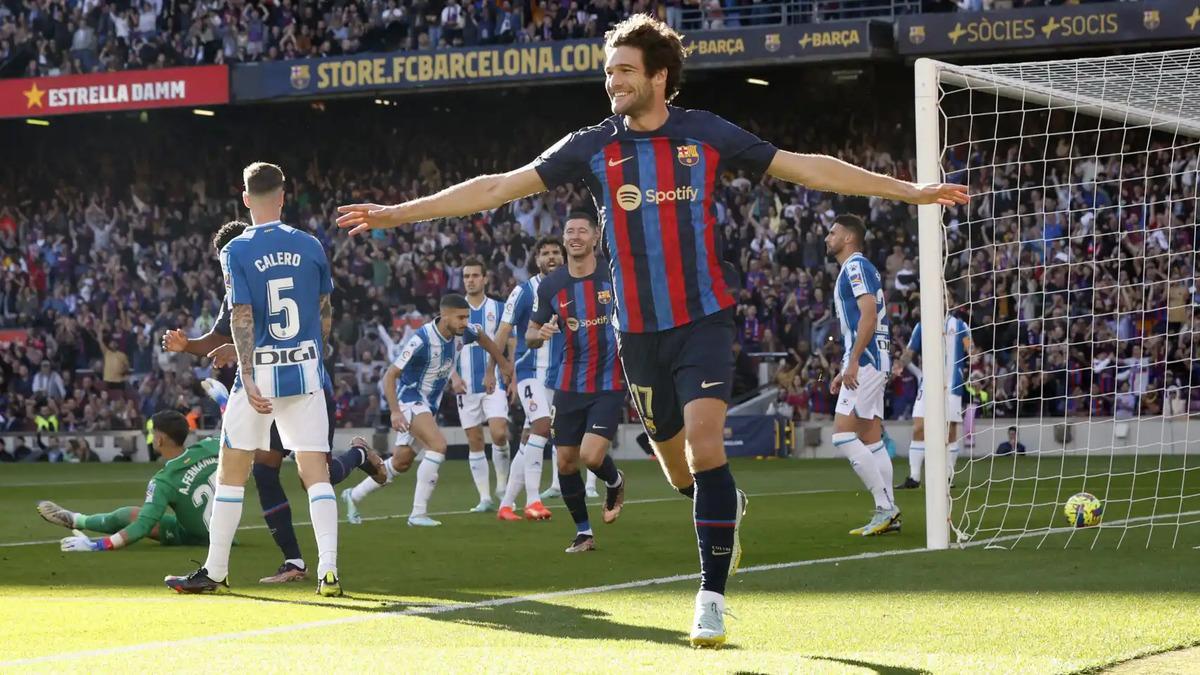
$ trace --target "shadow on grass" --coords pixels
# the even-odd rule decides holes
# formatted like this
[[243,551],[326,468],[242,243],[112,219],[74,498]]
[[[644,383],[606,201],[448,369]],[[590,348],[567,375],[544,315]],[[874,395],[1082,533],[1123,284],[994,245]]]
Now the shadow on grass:
[[930,672],[925,670],[901,667],[849,659],[838,658],[826,656],[809,656],[808,659],[831,662],[864,669],[872,671],[881,675],[923,675]]
[[[387,599],[376,596],[358,596],[350,594],[325,600],[309,600],[234,592],[226,596],[272,603],[386,615],[409,616],[503,632],[507,634],[518,633],[562,639],[639,641],[690,648],[685,632],[618,622],[610,618],[610,614],[601,610],[554,604],[532,600],[512,601],[492,596],[456,593],[454,599],[437,602],[425,602]],[[495,602],[495,604],[479,606],[482,602]],[[736,649],[735,645],[723,649]]]

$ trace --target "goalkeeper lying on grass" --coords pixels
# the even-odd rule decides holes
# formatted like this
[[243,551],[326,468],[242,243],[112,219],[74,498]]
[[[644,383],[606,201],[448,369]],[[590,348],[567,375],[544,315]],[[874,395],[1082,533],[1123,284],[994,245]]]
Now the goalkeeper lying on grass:
[[[153,415],[154,448],[168,460],[163,468],[156,473],[147,486],[144,504],[140,506],[123,507],[109,513],[86,515],[69,511],[50,501],[41,501],[36,508],[46,521],[73,530],[73,535],[61,539],[61,550],[74,552],[103,551],[122,548],[148,536],[166,545],[208,545],[208,522],[211,511],[218,461],[219,441],[215,436],[184,448],[190,431],[186,418],[177,411],[167,410]],[[89,538],[79,530],[89,530],[110,535],[97,539]],[[167,513],[168,507],[175,515]]]

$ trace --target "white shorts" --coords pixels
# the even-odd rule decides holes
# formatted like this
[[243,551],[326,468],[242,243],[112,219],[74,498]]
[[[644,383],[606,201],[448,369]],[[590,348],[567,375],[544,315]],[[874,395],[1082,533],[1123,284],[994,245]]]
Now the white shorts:
[[858,387],[852,390],[842,385],[835,409],[836,413],[844,415],[853,415],[861,419],[882,419],[884,415],[884,390],[887,379],[886,374],[869,365],[861,365],[858,371]]
[[329,439],[329,421],[324,389],[295,396],[272,398],[272,413],[260,414],[251,407],[244,388],[239,388],[230,394],[223,418],[221,439],[224,446],[239,450],[266,450],[271,447],[270,438],[271,424],[275,422],[283,447],[296,452],[330,452]]
[[394,446],[402,446],[413,447],[414,437],[411,432],[411,425],[414,418],[423,413],[433,414],[427,404],[423,402],[407,403],[401,402],[400,407],[406,421],[410,425],[407,431],[397,431]]
[[518,396],[521,401],[525,414],[527,426],[534,421],[550,417],[550,402],[543,382],[536,378],[528,378],[518,382]]
[[466,429],[482,426],[488,419],[508,419],[508,402],[506,389],[496,388],[492,393],[460,394],[456,396],[461,426]]
[[[946,419],[948,423],[962,423],[963,419],[962,396],[950,394],[948,389],[946,400]],[[925,403],[923,379],[918,387],[918,391],[912,415],[913,418],[925,418]]]

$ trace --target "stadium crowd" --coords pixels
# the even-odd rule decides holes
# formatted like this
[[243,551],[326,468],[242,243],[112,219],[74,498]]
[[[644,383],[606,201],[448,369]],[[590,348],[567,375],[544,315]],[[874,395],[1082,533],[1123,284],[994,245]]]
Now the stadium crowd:
[[192,65],[286,60],[370,52],[439,49],[448,47],[541,42],[599,37],[612,25],[632,13],[653,13],[682,31],[773,24],[815,22],[917,11],[923,3],[925,11],[981,10],[1058,4],[1052,0],[862,0],[840,3],[799,0],[772,2],[761,0],[459,0],[355,0],[347,2],[300,0],[5,0],[0,3],[0,77],[34,77]]
[[[505,110],[498,100],[496,125],[465,126],[449,111],[416,127],[383,113],[362,116],[362,133],[382,139],[375,156],[328,160],[339,136],[337,114],[291,121],[281,114],[269,134],[256,125],[227,124],[210,149],[178,154],[156,152],[195,132],[166,124],[145,126],[136,147],[118,152],[123,135],[82,132],[68,141],[76,149],[37,164],[0,166],[0,325],[28,329],[28,339],[0,347],[0,428],[9,430],[139,428],[150,413],[168,406],[193,413],[201,424],[215,419],[198,383],[212,372],[206,360],[161,352],[157,338],[167,328],[182,327],[196,337],[212,328],[224,290],[209,236],[222,221],[243,215],[237,171],[243,157],[272,156],[291,172],[286,221],[313,233],[327,246],[335,276],[333,345],[339,425],[370,425],[380,418],[379,379],[406,334],[432,313],[441,294],[462,288],[458,265],[468,255],[488,261],[488,294],[501,299],[529,273],[529,253],[536,236],[556,231],[569,209],[591,200],[583,186],[570,186],[487,213],[351,238],[333,229],[331,218],[338,204],[366,201],[389,203],[432,192],[474,174],[519,166],[554,141],[561,130],[540,127],[503,136]],[[956,309],[969,321],[981,356],[972,361],[971,385],[988,398],[986,415],[1153,415],[1191,397],[1199,322],[1193,313],[1197,146],[1165,150],[1156,145],[1121,156],[1080,157],[1077,150],[1032,138],[1020,149],[999,145],[951,155],[951,179],[968,181],[979,195],[969,207],[949,210],[947,278]],[[823,237],[835,215],[846,210],[869,216],[868,254],[883,274],[894,351],[902,350],[919,316],[915,209],[885,201],[828,195],[768,179],[725,175],[715,206],[728,261],[740,275],[736,395],[758,388],[758,363],[769,361],[781,391],[777,409],[800,420],[832,413],[828,386],[843,353],[831,300],[837,264],[826,254]],[[781,146],[830,153],[874,170],[912,177],[911,152],[891,121],[827,120],[823,128],[764,112],[746,126]],[[889,417],[909,415],[916,392],[915,375],[907,371],[890,383]],[[303,133],[315,147],[270,153],[279,139]],[[107,158],[95,167],[75,162],[77,156]]]

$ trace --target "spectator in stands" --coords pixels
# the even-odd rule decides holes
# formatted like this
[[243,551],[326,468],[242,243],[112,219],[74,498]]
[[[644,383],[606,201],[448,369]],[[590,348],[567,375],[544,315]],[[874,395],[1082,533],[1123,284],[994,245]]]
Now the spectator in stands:
[[1026,446],[1018,440],[1017,428],[1014,426],[1008,428],[1008,439],[1000,443],[996,451],[996,455],[1007,455],[1011,454],[1026,455]]

